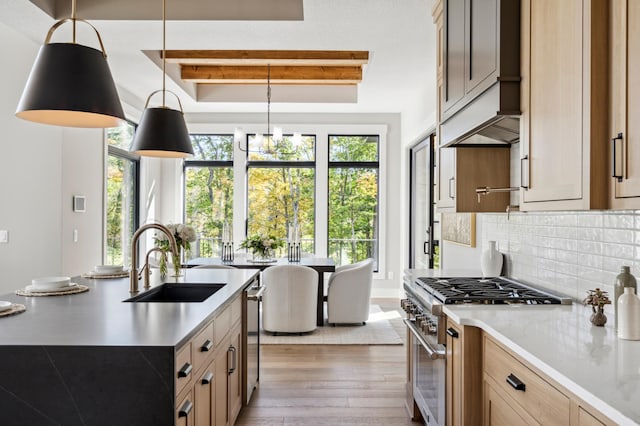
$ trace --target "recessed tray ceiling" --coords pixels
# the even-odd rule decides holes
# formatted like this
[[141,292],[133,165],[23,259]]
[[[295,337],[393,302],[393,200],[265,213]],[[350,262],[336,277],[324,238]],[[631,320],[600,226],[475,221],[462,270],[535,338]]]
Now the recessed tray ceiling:
[[[219,20],[243,20],[300,21],[304,20],[303,11],[303,0],[167,0],[167,20],[192,20],[196,21]],[[77,2],[77,17],[89,20],[162,20],[162,0],[82,0]],[[56,20],[71,16],[71,0],[29,0]]]

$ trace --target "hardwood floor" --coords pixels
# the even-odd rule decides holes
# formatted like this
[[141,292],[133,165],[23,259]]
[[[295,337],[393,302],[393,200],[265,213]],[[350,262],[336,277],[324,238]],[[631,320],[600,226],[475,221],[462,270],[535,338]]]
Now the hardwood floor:
[[[409,420],[404,404],[406,367],[404,345],[332,345],[264,345],[262,349],[260,386],[256,391],[249,406],[244,406],[236,425],[419,425]],[[398,299],[376,299],[371,302],[377,304],[386,312],[397,310],[400,315],[390,320],[404,341],[406,337]]]

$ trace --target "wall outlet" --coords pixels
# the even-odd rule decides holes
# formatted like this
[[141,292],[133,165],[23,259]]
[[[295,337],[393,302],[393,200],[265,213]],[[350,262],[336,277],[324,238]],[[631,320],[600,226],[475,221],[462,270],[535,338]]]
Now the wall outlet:
[[7,230],[0,230],[0,243],[8,243],[9,241],[9,231]]

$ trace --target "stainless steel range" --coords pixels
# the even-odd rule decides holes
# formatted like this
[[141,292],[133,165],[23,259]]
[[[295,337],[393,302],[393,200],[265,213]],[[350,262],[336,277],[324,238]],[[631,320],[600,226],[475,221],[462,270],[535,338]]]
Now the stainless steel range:
[[401,306],[407,313],[407,317],[404,321],[411,333],[409,348],[410,353],[408,357],[411,361],[411,378],[413,399],[426,425],[431,426],[445,426],[445,382],[446,360],[446,319],[443,313],[443,305],[454,304],[485,304],[490,305],[521,304],[534,305],[571,304],[571,298],[562,298],[513,280],[501,277],[491,278],[465,277],[419,277],[414,279],[405,279],[404,286],[406,298],[401,301]]

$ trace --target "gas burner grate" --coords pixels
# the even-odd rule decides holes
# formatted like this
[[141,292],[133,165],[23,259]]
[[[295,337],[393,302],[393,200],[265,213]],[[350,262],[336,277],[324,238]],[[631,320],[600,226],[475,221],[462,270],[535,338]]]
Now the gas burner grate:
[[446,304],[474,303],[485,304],[561,304],[561,299],[552,295],[517,282],[499,277],[494,278],[456,277],[441,278],[431,277],[420,277],[417,284]]

